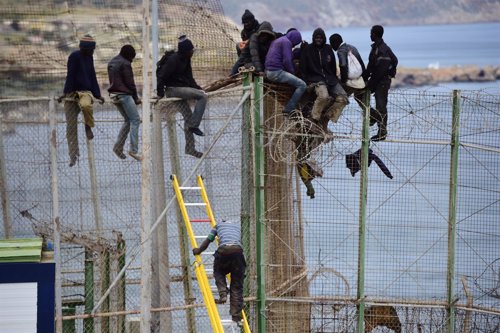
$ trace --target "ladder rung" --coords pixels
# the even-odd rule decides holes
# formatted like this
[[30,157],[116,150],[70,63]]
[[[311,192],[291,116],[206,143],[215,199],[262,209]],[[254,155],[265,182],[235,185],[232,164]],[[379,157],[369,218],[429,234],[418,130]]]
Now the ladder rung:
[[236,325],[236,323],[230,319],[221,319],[221,324],[224,326],[231,326]]
[[206,235],[204,236],[196,236],[195,234],[194,238],[197,239],[203,239],[207,237]]
[[199,190],[202,188],[200,187],[178,187],[182,190]]
[[185,203],[185,206],[204,206],[207,204],[203,203]]
[[209,219],[192,219],[189,221],[193,223],[206,222],[211,222],[211,220]]

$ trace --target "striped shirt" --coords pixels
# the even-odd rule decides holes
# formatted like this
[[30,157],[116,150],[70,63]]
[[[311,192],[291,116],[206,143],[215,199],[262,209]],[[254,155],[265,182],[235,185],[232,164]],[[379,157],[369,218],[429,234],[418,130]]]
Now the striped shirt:
[[214,228],[210,232],[210,233],[207,237],[212,243],[214,240],[217,235],[219,239],[219,246],[224,245],[237,245],[242,246],[241,241],[241,230],[240,225],[230,221],[224,221],[224,220],[220,223],[216,224]]

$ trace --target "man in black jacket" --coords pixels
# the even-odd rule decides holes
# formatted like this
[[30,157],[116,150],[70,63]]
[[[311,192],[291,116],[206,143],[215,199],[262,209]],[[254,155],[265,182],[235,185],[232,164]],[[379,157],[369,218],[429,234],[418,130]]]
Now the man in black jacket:
[[231,69],[230,76],[234,75],[238,73],[239,68],[245,65],[245,58],[244,51],[248,52],[249,43],[251,35],[256,32],[260,25],[258,21],[255,18],[254,14],[250,11],[247,8],[242,16],[243,31],[242,29],[241,34],[241,42],[237,44],[237,51],[238,59]]
[[388,45],[384,41],[382,37],[384,33],[384,29],[381,25],[376,25],[371,28],[370,38],[373,42],[369,58],[369,62],[366,70],[363,75],[367,83],[368,89],[375,94],[376,108],[371,110],[370,121],[371,126],[377,122],[378,128],[378,133],[372,137],[372,141],[378,141],[385,140],[387,136],[387,124],[388,120],[387,109],[388,93],[391,83],[391,78],[395,78],[398,60]]
[[[204,134],[199,128],[205,109],[208,98],[208,96],[196,82],[192,73],[191,61],[194,51],[194,47],[191,41],[184,35],[179,38],[178,47],[178,51],[171,55],[163,66],[159,70],[157,74],[157,94],[159,98],[165,97],[177,97],[183,99],[180,103],[179,107],[185,121],[186,145],[185,153],[200,158],[203,154],[195,150],[193,134],[200,136],[204,136]],[[193,113],[185,100],[195,99],[196,103]]]
[[136,55],[134,47],[130,45],[124,45],[121,49],[119,55],[115,56],[108,64],[107,68],[110,85],[108,89],[111,99],[124,119],[124,122],[121,128],[116,142],[113,148],[113,152],[121,159],[125,159],[126,157],[123,150],[127,136],[130,132],[130,144],[129,155],[140,162],[142,158],[138,151],[138,137],[139,127],[141,120],[136,106],[142,103],[138,96],[131,64]]
[[313,87],[317,96],[312,109],[311,116],[316,121],[320,120],[323,113],[332,121],[336,123],[343,109],[348,103],[348,101],[346,93],[340,84],[336,75],[336,63],[335,56],[330,45],[326,44],[326,36],[323,29],[318,28],[313,32],[312,43],[304,47],[301,52],[300,65],[301,76],[308,85]]

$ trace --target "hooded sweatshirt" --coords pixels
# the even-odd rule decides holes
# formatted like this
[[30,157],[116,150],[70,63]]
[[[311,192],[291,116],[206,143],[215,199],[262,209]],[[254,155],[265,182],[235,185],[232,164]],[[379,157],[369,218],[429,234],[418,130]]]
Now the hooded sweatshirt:
[[[300,66],[302,77],[307,84],[322,82],[332,86],[338,84],[338,79],[336,75],[336,59],[332,49],[329,44],[326,44],[326,35],[322,28],[317,28],[313,33],[313,42],[305,47],[301,54]],[[324,42],[318,46],[314,43],[315,36],[322,35]]]
[[[250,36],[249,46],[243,50],[242,54],[245,60],[245,65],[247,64],[255,67],[256,72],[264,72],[264,66],[265,58],[272,42],[276,37],[273,31],[272,24],[264,20],[260,25],[258,30]],[[269,36],[266,42],[259,41],[259,37],[262,35],[267,35]]]
[[295,70],[294,71],[292,48],[301,43],[302,39],[300,32],[296,30],[293,30],[288,32],[285,36],[280,37],[272,42],[266,57],[265,65],[265,69],[271,71],[284,70],[290,73],[294,74]]

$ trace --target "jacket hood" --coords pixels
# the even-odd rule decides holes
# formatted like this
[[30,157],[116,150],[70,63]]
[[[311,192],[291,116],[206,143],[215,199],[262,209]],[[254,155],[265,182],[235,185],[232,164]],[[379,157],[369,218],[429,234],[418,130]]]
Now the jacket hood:
[[260,24],[260,25],[257,31],[257,35],[260,35],[261,33],[265,33],[270,35],[274,37],[273,38],[275,37],[275,33],[273,32],[273,28],[270,22],[264,21]]
[[312,39],[313,43],[316,36],[320,35],[322,37],[324,41],[322,45],[326,44],[326,35],[323,29],[322,28],[319,28],[315,29],[312,35]]
[[293,31],[289,31],[286,35],[287,38],[289,39],[293,46],[295,46],[301,43],[302,39],[300,32],[297,30],[291,30]]

